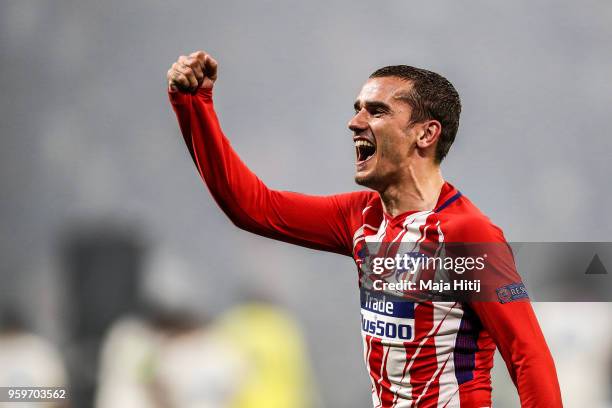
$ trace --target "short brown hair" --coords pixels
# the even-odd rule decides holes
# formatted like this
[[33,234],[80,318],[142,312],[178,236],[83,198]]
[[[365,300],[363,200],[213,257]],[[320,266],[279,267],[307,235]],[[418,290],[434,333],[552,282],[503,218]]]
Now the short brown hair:
[[459,124],[461,109],[461,101],[458,93],[452,84],[444,77],[434,72],[406,65],[397,65],[380,68],[371,74],[369,78],[396,77],[412,82],[413,86],[411,93],[407,95],[406,100],[412,108],[412,122],[418,122],[430,119],[438,120],[442,124],[441,134],[436,149],[435,159],[438,164],[444,159],[455,139]]

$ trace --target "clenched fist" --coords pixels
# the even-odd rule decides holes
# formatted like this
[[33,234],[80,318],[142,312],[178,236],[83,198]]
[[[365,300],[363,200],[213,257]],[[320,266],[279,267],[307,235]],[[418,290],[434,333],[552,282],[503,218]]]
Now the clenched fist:
[[194,92],[199,88],[203,88],[212,89],[214,83],[217,78],[217,61],[203,51],[198,51],[186,56],[180,56],[167,72],[168,87],[171,91]]

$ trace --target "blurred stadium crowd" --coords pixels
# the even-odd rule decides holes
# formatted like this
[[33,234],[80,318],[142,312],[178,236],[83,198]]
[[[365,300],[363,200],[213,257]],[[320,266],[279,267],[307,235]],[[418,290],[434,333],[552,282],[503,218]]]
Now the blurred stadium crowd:
[[[62,264],[71,284],[67,294],[70,301],[67,343],[62,347],[29,330],[27,322],[16,307],[4,307],[0,312],[0,386],[26,387],[31,386],[49,387],[64,386],[69,388],[70,398],[64,403],[31,403],[33,407],[157,408],[286,407],[305,408],[319,405],[306,348],[300,326],[290,314],[263,293],[244,293],[243,301],[216,315],[195,306],[194,297],[203,297],[209,288],[195,287],[186,277],[184,263],[167,251],[145,247],[144,241],[124,231],[106,228],[88,229],[68,235],[62,247]],[[0,407],[28,407],[27,402],[12,403],[0,402]]]

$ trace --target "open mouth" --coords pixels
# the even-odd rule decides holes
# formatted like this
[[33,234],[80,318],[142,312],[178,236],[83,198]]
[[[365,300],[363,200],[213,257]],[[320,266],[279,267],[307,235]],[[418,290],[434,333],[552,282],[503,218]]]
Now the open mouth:
[[371,142],[367,140],[363,139],[355,140],[356,158],[357,162],[364,162],[368,160],[373,157],[376,152],[376,146]]

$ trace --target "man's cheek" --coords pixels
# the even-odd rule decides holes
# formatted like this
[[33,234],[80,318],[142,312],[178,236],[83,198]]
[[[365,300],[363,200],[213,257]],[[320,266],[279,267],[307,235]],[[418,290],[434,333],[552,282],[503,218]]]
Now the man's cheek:
[[390,164],[394,163],[398,161],[400,156],[399,151],[394,149],[387,144],[383,144],[383,145],[377,148],[377,158],[381,164]]

